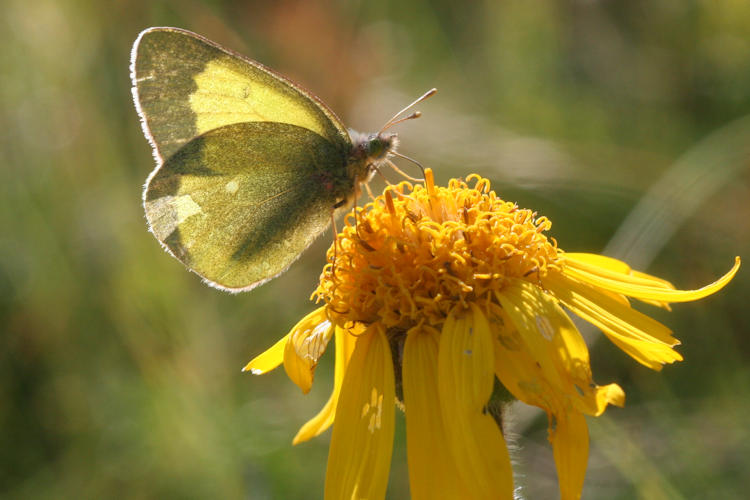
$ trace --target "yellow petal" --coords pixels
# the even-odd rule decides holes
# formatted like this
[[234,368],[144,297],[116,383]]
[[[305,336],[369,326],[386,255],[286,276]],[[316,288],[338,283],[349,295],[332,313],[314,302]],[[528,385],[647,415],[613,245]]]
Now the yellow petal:
[[[566,268],[578,270],[623,282],[665,289],[674,290],[675,288],[670,282],[648,274],[633,270],[624,262],[597,254],[579,253],[564,253],[563,257]],[[671,310],[668,302],[639,298],[642,302],[666,309]],[[607,292],[620,301],[625,296],[612,292]]]
[[[500,335],[514,332],[518,335],[515,340],[518,350],[530,365],[534,365],[530,372],[537,373],[536,377],[541,377],[558,392],[568,392],[556,366],[560,362],[555,360],[555,352],[552,342],[561,326],[559,317],[542,315],[538,301],[532,289],[524,290],[523,283],[517,280],[496,295],[505,312],[515,328],[507,329],[507,322],[504,322],[507,332],[499,332]],[[536,286],[529,284],[532,288]]]
[[470,491],[461,482],[449,451],[444,444],[446,429],[441,413],[437,384],[438,380],[438,355],[439,333],[431,327],[418,327],[407,332],[403,356],[403,387],[406,416],[407,448],[411,500],[422,500],[471,498]]
[[336,340],[335,343],[335,350],[336,356],[335,363],[334,384],[332,393],[327,402],[318,414],[302,426],[293,440],[294,445],[308,440],[322,433],[333,423],[341,388],[349,361],[355,345],[356,336],[348,330],[336,326],[335,331]]
[[628,264],[617,259],[598,254],[569,252],[565,252],[560,254],[564,260],[598,267],[617,273],[624,274],[628,274],[631,270]]
[[580,253],[564,253],[563,258],[567,266],[584,271],[606,277],[659,288],[670,289],[676,288],[669,282],[657,277],[633,270],[625,263],[616,259],[596,254]]
[[[498,334],[497,340],[494,344],[496,374],[507,389],[520,400],[541,407],[547,411],[550,422],[550,439],[553,444],[561,491],[562,500],[579,498],[587,465],[586,460],[588,452],[588,431],[581,413],[575,410],[569,402],[568,394],[559,391],[552,382],[546,379],[540,367],[523,341],[523,337],[518,331],[505,308],[497,307],[490,318],[495,323]],[[617,394],[624,395],[617,385],[613,385],[600,388],[597,394],[604,394],[606,401],[612,403],[618,403]]]
[[279,366],[283,362],[284,349],[291,334],[287,334],[268,349],[249,362],[241,371],[249,371],[255,375],[260,375],[272,370]]
[[312,385],[315,369],[320,358],[325,351],[327,344],[331,337],[333,330],[332,324],[327,319],[325,307],[321,307],[304,317],[291,331],[284,350],[284,368],[290,379],[305,393],[309,392]]
[[513,482],[509,455],[504,438],[494,419],[483,411],[491,393],[494,377],[494,356],[492,339],[486,316],[473,304],[471,311],[452,311],[444,325],[439,344],[438,367],[438,384],[441,414],[446,425],[446,442],[458,469],[459,475],[464,483],[471,486],[473,493],[472,498],[513,499]]
[[336,412],[329,453],[326,477],[325,496],[326,500],[360,499],[377,500],[385,497],[393,443],[395,390],[392,360],[389,344],[381,325],[373,325],[362,335],[356,339],[356,345],[347,369]]
[[526,403],[544,408],[550,408],[549,398],[557,393],[551,386],[542,372],[541,365],[534,360],[516,327],[503,309],[498,307],[489,318],[495,327],[496,340],[493,346],[495,354],[495,374],[503,385],[518,399]]
[[574,313],[598,327],[619,347],[639,362],[653,369],[660,369],[662,364],[682,360],[682,356],[670,347],[680,343],[671,336],[671,331],[665,326],[653,319],[612,299],[607,295],[599,292],[596,288],[569,278],[559,273],[550,273],[541,280],[544,286],[559,300]]
[[596,319],[591,319],[575,311],[577,314],[600,328],[607,336],[612,343],[635,360],[645,366],[656,371],[661,371],[664,364],[669,364],[683,360],[682,355],[667,345],[656,342],[641,340],[637,339],[611,331],[596,323]]
[[588,427],[584,415],[574,411],[562,412],[554,415],[555,423],[554,428],[550,430],[549,438],[553,447],[553,453],[557,470],[561,496],[561,500],[576,500],[580,498],[583,486],[588,459],[589,443]]
[[736,257],[735,263],[731,270],[713,283],[696,290],[674,290],[651,284],[642,284],[643,278],[636,276],[625,278],[609,275],[591,268],[586,268],[571,266],[565,266],[562,271],[573,278],[607,290],[643,300],[666,302],[684,302],[697,300],[717,292],[730,282],[740,267],[740,258]]
[[631,269],[630,274],[635,277],[647,280],[651,283],[651,286],[660,287],[666,289],[676,289],[676,287],[670,282],[661,278],[645,273]]
[[[501,304],[520,333],[519,344],[528,351],[527,361],[542,369],[527,369],[526,373],[535,373],[546,378],[546,383],[554,390],[561,392],[563,397],[569,398],[579,411],[593,415],[599,415],[604,412],[607,404],[624,401],[624,394],[617,384],[601,387],[594,383],[590,366],[588,349],[581,334],[565,312],[551,296],[541,290],[537,285],[521,280],[514,280],[497,295]],[[528,385],[528,380],[522,385]]]

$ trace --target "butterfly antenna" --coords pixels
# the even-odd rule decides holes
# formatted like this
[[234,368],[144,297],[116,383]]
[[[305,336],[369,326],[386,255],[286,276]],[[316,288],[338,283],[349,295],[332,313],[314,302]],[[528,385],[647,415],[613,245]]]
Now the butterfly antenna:
[[404,121],[417,118],[421,116],[421,112],[417,111],[399,120],[397,118],[414,106],[435,94],[437,90],[435,87],[421,96],[413,102],[394,115],[380,130],[378,133],[379,135],[389,128],[395,125]]

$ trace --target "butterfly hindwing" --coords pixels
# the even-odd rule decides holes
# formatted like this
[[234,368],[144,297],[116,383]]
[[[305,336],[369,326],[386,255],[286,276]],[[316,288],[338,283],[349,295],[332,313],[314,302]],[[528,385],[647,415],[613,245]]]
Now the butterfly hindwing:
[[283,272],[329,223],[332,210],[341,194],[354,189],[342,178],[332,177],[331,172],[344,172],[346,159],[330,142],[304,128],[283,123],[252,122],[229,125],[212,130],[192,140],[170,157],[150,179],[146,189],[144,204],[148,221],[154,234],[174,256],[213,285],[232,290],[250,289]]

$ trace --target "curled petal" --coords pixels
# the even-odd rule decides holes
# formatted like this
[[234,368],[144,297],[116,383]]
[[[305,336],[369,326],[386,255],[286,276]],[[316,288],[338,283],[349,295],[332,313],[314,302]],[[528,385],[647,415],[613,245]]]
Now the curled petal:
[[333,325],[327,320],[325,308],[320,308],[305,316],[291,331],[284,350],[284,368],[290,379],[305,393],[309,392],[312,385],[315,369],[320,358],[325,351],[333,332]]
[[[579,270],[585,273],[593,274],[628,284],[641,285],[653,288],[660,288],[673,291],[675,287],[670,282],[648,274],[633,270],[625,263],[616,259],[596,254],[582,253],[566,253],[562,255],[567,270]],[[640,298],[641,301],[668,310],[672,310],[668,302]],[[609,292],[613,297],[623,300],[625,296],[617,293],[602,289],[603,292]]]
[[674,285],[666,280],[644,273],[632,270],[626,263],[616,259],[597,254],[581,253],[566,253],[562,254],[565,261],[566,266],[596,274],[605,277],[616,280],[658,288],[669,289],[675,289]]
[[285,346],[291,334],[287,334],[268,349],[249,362],[242,370],[244,372],[249,371],[254,375],[260,375],[268,372],[278,367],[283,362]]
[[730,282],[740,267],[740,258],[736,257],[734,266],[723,276],[713,283],[696,290],[677,290],[665,287],[662,280],[658,282],[644,278],[644,274],[640,273],[636,276],[626,276],[608,272],[595,266],[570,261],[571,265],[567,265],[562,269],[565,274],[575,279],[609,291],[644,300],[662,302],[686,302],[700,299],[717,292]]

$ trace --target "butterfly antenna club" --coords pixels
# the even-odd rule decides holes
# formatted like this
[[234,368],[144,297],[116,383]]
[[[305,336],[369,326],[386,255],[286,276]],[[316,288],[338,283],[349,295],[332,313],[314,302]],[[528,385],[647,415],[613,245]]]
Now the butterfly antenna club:
[[416,111],[405,117],[400,119],[397,119],[412,107],[432,96],[437,92],[436,88],[431,89],[394,115],[380,130],[377,134],[382,134],[384,131],[393,126],[404,121],[417,118],[421,116],[421,112]]

